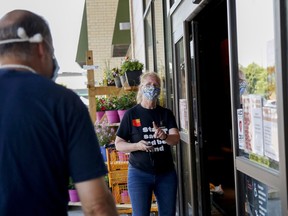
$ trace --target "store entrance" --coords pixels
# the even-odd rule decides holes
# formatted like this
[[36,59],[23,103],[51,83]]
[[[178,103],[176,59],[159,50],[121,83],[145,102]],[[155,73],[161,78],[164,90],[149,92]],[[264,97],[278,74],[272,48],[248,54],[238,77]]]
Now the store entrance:
[[230,89],[228,47],[227,16],[226,1],[219,1],[216,5],[215,1],[208,5],[195,17],[191,23],[190,47],[191,55],[191,68],[193,104],[194,121],[195,133],[194,131],[195,149],[195,160],[197,177],[197,194],[199,211],[198,215],[220,215],[236,215],[234,173],[231,126],[231,108]]

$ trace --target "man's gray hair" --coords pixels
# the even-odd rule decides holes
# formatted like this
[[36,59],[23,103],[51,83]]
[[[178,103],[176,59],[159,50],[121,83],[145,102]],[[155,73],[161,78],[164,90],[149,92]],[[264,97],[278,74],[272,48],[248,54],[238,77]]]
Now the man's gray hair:
[[[28,37],[32,37],[37,34],[40,34],[47,43],[45,45],[48,50],[51,49],[52,39],[50,30],[47,22],[40,16],[29,11],[21,10],[21,15],[14,19],[12,17],[11,13],[15,13],[15,10],[9,13],[0,20],[0,42],[2,41],[14,39],[19,39],[19,35],[18,33],[19,28],[23,28]],[[35,46],[34,43],[30,43],[28,40],[24,42],[15,42],[0,44],[0,56],[7,55],[16,55],[22,58],[25,58],[33,54],[32,51],[32,46]],[[8,18],[9,22],[6,21]]]

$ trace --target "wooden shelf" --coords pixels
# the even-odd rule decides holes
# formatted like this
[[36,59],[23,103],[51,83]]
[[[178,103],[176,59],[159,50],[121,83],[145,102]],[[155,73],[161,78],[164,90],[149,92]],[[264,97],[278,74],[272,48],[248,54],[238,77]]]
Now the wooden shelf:
[[81,202],[73,202],[69,201],[68,206],[81,206]]

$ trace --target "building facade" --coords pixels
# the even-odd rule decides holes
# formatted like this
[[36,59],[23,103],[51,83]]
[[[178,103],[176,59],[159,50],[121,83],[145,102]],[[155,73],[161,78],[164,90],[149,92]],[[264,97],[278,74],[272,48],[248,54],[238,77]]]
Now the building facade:
[[129,9],[131,42],[127,54],[145,63],[145,70],[158,72],[163,79],[166,106],[172,109],[177,119],[181,135],[181,143],[173,151],[179,179],[178,208],[178,215],[213,215],[215,208],[224,215],[288,215],[287,182],[287,129],[288,92],[287,79],[287,2],[279,0],[226,0],[172,0],[168,1],[152,0],[135,1],[129,0]]

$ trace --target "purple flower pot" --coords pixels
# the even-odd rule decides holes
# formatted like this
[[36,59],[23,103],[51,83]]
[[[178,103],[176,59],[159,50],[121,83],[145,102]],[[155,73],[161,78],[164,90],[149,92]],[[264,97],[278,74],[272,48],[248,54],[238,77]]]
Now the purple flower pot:
[[119,123],[120,121],[117,110],[108,110],[110,111],[106,111],[105,110],[108,121],[109,124],[115,123]]
[[79,202],[80,200],[78,196],[77,190],[75,189],[76,190],[72,189],[74,190],[69,190],[69,197],[71,202]]
[[105,113],[105,111],[97,111],[96,114],[96,122],[99,122]]
[[126,111],[127,110],[118,110],[117,109],[120,120],[121,121]]

